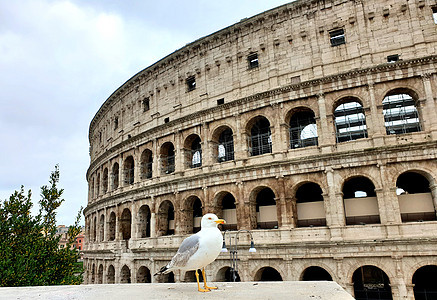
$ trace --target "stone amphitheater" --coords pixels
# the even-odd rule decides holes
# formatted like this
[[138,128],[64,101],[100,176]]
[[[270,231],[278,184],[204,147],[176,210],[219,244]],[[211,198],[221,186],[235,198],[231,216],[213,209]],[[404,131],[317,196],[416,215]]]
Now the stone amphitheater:
[[[228,253],[223,253],[206,271],[211,281],[274,281],[333,280],[357,299],[437,299],[437,215],[437,0],[299,0],[246,19],[187,45],[134,75],[104,102],[91,122],[89,132],[91,163],[87,172],[89,187],[88,205],[85,210],[86,244],[84,251],[85,284],[112,283],[185,282],[195,280],[193,272],[180,272],[154,277],[154,273],[172,258],[183,238],[199,230],[199,218],[209,211],[228,220],[223,228]],[[248,252],[252,238],[257,252]],[[238,254],[237,265],[231,264],[230,257]]]

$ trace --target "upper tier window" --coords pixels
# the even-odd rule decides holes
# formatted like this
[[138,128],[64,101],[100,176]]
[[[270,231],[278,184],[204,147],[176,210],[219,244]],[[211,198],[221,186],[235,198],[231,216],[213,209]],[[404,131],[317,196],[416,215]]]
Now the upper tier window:
[[259,65],[258,55],[257,53],[253,53],[249,55],[247,59],[248,61],[248,65],[249,69],[257,68]]
[[196,83],[195,76],[192,76],[186,79],[187,89],[188,91],[192,91],[192,90],[196,89]]
[[344,44],[345,44],[345,34],[343,29],[339,29],[329,32],[330,36],[331,47],[332,46],[338,46]]

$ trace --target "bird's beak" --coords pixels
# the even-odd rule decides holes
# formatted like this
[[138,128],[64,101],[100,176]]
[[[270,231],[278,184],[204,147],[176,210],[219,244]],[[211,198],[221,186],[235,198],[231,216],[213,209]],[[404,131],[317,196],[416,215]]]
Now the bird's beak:
[[223,219],[219,219],[214,221],[215,222],[218,224],[224,224],[227,222]]

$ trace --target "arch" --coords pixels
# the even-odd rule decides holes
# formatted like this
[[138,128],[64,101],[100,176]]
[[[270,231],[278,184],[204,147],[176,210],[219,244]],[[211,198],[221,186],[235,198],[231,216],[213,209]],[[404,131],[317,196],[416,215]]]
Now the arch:
[[123,284],[127,283],[131,283],[131,275],[130,268],[126,265],[125,265],[121,268],[120,275],[120,283]]
[[354,289],[354,295],[356,300],[378,299],[385,300],[389,300],[393,299],[389,279],[385,272],[379,268],[375,266],[369,265],[364,265],[355,270],[352,277],[352,281]]
[[360,100],[357,98],[351,97],[347,97],[339,100],[337,105],[334,110],[334,122],[335,126],[336,138],[337,143],[349,141],[368,137],[367,131],[366,120],[363,107]]
[[252,193],[255,199],[253,202],[251,210],[255,212],[257,228],[260,229],[269,229],[278,228],[278,223],[276,203],[276,198],[275,194],[271,188],[267,187],[257,187]]
[[102,180],[103,186],[103,193],[106,193],[108,190],[108,168],[105,168],[103,172],[103,182]]
[[99,224],[99,233],[100,241],[104,241],[104,231],[105,217],[103,213],[100,217]]
[[114,190],[118,188],[119,186],[119,165],[118,163],[114,163],[112,170],[111,176],[112,178],[112,189]]
[[184,143],[184,147],[186,159],[187,167],[190,168],[197,168],[202,166],[202,152],[201,141],[200,137],[196,134],[190,134],[186,139]]
[[366,177],[362,176],[356,176],[348,179],[344,182],[342,191],[343,193],[343,199],[346,221],[346,225],[355,225],[376,224],[380,223],[380,219],[378,201],[376,196],[375,187],[372,181]]
[[223,162],[228,161],[234,160],[234,146],[233,131],[230,127],[226,126],[221,126],[214,131],[212,141],[214,144],[213,154],[219,163]]
[[289,145],[290,149],[301,148],[311,146],[318,146],[318,140],[317,127],[314,113],[311,109],[303,107],[293,109],[291,113],[289,124]]
[[91,275],[91,283],[94,284],[95,284],[96,267],[94,263],[92,264]]
[[268,119],[262,116],[257,116],[249,121],[246,127],[248,134],[249,132],[249,152],[251,156],[255,156],[264,154],[268,153],[272,153],[272,136],[270,128],[270,123]]
[[410,222],[433,221],[437,220],[436,215],[436,209],[434,204],[433,197],[430,187],[430,183],[426,177],[418,172],[412,171],[408,171],[399,175],[396,182],[396,191],[398,199],[402,222]]
[[96,188],[96,196],[97,198],[100,194],[100,173],[97,173]]
[[203,215],[203,211],[202,209],[203,205],[201,200],[196,196],[189,196],[184,202],[184,211],[186,222],[186,226],[187,232],[190,232],[195,233],[199,231],[200,231],[201,224],[201,219]]
[[254,281],[283,281],[281,274],[274,268],[270,267],[263,267],[256,272],[254,279]]
[[134,182],[134,160],[133,156],[130,155],[124,160],[123,169],[124,184],[127,185],[132,185]]
[[98,269],[97,276],[97,282],[98,284],[102,284],[103,282],[103,264],[100,264]]
[[416,300],[436,299],[437,295],[437,288],[435,284],[435,281],[437,277],[437,265],[427,265],[421,267],[414,272],[412,279],[412,283],[414,286],[413,291],[414,289],[414,296]]
[[298,216],[297,217],[297,227],[303,227],[326,226],[326,217],[324,205],[324,201],[322,193],[322,190],[318,184],[313,182],[307,182],[302,184],[297,188],[296,193],[296,210],[294,215]]
[[146,267],[145,266],[141,266],[138,270],[137,274],[137,278],[136,282],[139,283],[151,283],[151,274],[150,270]]
[[139,222],[138,227],[139,237],[142,238],[146,238],[151,236],[150,228],[151,222],[151,213],[150,209],[148,205],[142,205],[139,210],[138,213],[138,218]]
[[302,272],[301,279],[303,281],[332,281],[332,277],[329,272],[324,269],[324,268],[317,266],[311,266],[307,268]]
[[174,234],[175,226],[174,216],[175,217],[174,211],[174,207],[172,202],[168,200],[164,200],[160,205],[158,210],[157,225],[157,231],[158,229],[157,235],[160,236],[166,235],[170,235]]
[[146,149],[142,152],[140,160],[140,175],[141,179],[147,179],[152,178],[153,172],[153,155],[151,150],[147,149]]
[[175,170],[175,150],[174,145],[170,142],[166,142],[161,146],[160,153],[160,157],[161,173],[164,174],[170,174],[174,172]]
[[107,283],[110,284],[114,284],[115,282],[115,269],[113,265],[109,265],[107,273]]
[[421,123],[417,106],[418,97],[416,92],[406,88],[397,88],[388,92],[385,96],[382,102],[383,108],[384,121],[387,135],[408,133],[421,131]]
[[175,283],[175,279],[174,274],[173,272],[169,272],[171,273],[163,274],[161,276],[161,282],[166,283]]
[[131,237],[131,230],[132,218],[130,210],[127,208],[125,208],[122,213],[121,215],[120,224],[120,229],[121,235],[123,240],[129,240]]
[[109,217],[108,226],[108,239],[109,241],[113,241],[115,240],[116,230],[116,216],[114,212],[111,212]]
[[[195,274],[195,270],[193,270],[185,272],[184,281],[185,282],[197,282],[197,280]],[[200,270],[198,270],[198,273],[201,274]],[[200,280],[201,276],[199,279]]]
[[232,272],[233,268],[229,267],[230,266],[225,266],[218,270],[218,271],[216,275],[215,281],[220,282],[239,282],[241,281],[238,271]]
[[93,222],[93,241],[96,242],[97,240],[97,217],[94,217]]
[[223,192],[218,193],[215,198],[216,198],[215,202],[217,207],[217,211],[215,213],[221,218],[225,219],[227,223],[221,225],[223,230],[237,230],[237,223],[236,202],[235,198],[232,193],[225,191],[221,191]]

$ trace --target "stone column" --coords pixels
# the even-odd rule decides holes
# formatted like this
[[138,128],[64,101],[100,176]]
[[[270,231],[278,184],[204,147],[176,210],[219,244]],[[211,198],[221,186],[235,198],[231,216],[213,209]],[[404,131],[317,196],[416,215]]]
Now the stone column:
[[120,218],[121,220],[120,211],[120,207],[121,206],[117,205],[115,210],[116,216],[115,236],[115,241],[117,241],[121,240],[120,225]]
[[151,222],[150,227],[150,236],[151,238],[155,238],[157,236],[156,231],[156,221],[157,223],[156,216],[156,206],[155,199],[153,195],[151,195],[151,199],[150,208],[151,215],[150,222]]
[[327,168],[325,171],[328,188],[328,197],[324,199],[325,210],[327,225],[328,227],[345,226],[345,217],[343,201],[343,194],[341,191],[337,191],[335,187],[340,187],[341,185],[335,180],[334,171],[332,168]]
[[236,206],[237,220],[237,228],[240,229],[245,229],[249,230],[252,229],[250,221],[248,205],[249,205],[249,199],[246,199],[244,195],[244,183],[242,182],[236,182],[236,188],[237,186],[236,192],[237,198],[235,202]]
[[371,124],[370,122],[371,128],[372,136],[368,136],[373,139],[374,144],[377,146],[383,146],[384,144],[385,128],[384,117],[382,111],[378,111],[378,107],[382,107],[382,103],[377,103],[375,99],[374,85],[373,82],[368,82],[368,90],[370,105],[370,116]]
[[435,183],[431,183],[429,187],[431,191],[431,194],[433,202],[434,208],[434,212],[436,212],[437,210],[437,184]]
[[386,184],[385,178],[389,178],[389,174],[387,173],[385,164],[378,164],[379,168],[379,173],[380,177],[379,180],[382,184],[383,192],[378,195],[378,202],[381,218],[381,224],[392,224],[401,223],[401,218],[400,213],[399,202],[396,193],[396,187],[392,188]]
[[331,152],[331,147],[334,143],[332,139],[332,134],[330,124],[329,124],[327,115],[325,98],[323,93],[319,93],[318,96],[319,119],[318,134],[318,143],[321,148],[323,153],[327,153]]
[[[277,117],[273,122],[272,127],[271,125],[272,141],[272,153],[284,152],[287,151],[286,141],[288,140],[282,136],[281,125],[281,118],[278,116],[282,116],[281,111],[282,105],[275,103],[272,108],[272,109]],[[284,147],[284,143],[285,141],[285,145]]]
[[422,79],[424,87],[425,95],[426,99],[424,107],[421,111],[419,111],[420,116],[419,116],[426,131],[431,131],[434,139],[437,139],[437,121],[435,116],[436,106],[434,100],[431,81],[434,75],[427,73],[422,75]]
[[185,169],[184,165],[185,159],[184,154],[184,150],[183,145],[181,140],[182,138],[182,133],[181,131],[177,131],[177,133],[175,133],[175,172],[181,172]]
[[292,226],[292,219],[290,215],[288,214],[286,197],[284,176],[280,176],[278,179],[279,194],[276,201],[278,218],[278,228],[291,228]]
[[235,160],[239,160],[246,159],[248,156],[246,146],[246,141],[245,128],[241,128],[241,124],[240,115],[236,112],[234,115],[236,126],[236,132],[233,132],[234,144],[234,158]]
[[201,141],[202,155],[202,166],[209,166],[213,164],[212,153],[212,147],[211,149],[212,144],[209,140],[209,124],[205,122],[206,123],[202,123],[202,134],[201,138],[202,142]]
[[152,178],[156,177],[160,177],[161,174],[160,169],[161,166],[160,165],[161,163],[159,159],[160,157],[159,153],[158,140],[154,138],[152,146],[153,150],[152,157],[153,157],[152,170]]

